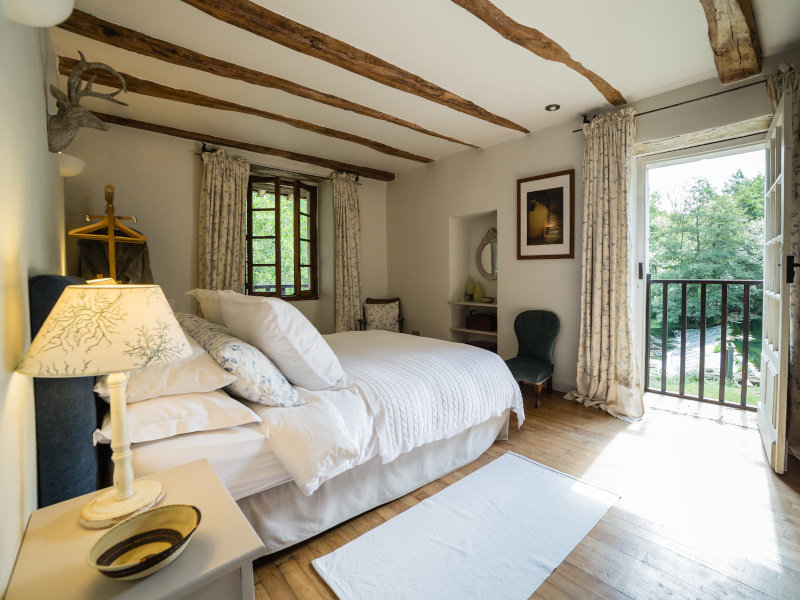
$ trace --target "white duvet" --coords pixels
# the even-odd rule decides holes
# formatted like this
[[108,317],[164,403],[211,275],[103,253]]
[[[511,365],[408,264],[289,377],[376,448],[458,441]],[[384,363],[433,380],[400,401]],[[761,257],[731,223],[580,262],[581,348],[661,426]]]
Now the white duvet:
[[510,409],[517,414],[518,425],[522,425],[524,414],[519,387],[498,355],[468,345],[381,331],[341,333],[325,336],[353,385],[347,389],[314,392],[297,388],[307,404],[290,408],[275,408],[247,403],[263,418],[262,426],[274,453],[305,495],[310,495],[325,481],[380,454],[385,464],[401,454],[424,444],[451,437]]

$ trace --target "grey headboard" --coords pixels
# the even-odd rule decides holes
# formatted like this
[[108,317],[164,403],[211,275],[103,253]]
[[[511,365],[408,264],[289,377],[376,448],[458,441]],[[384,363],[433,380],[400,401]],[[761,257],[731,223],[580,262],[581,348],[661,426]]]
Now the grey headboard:
[[[94,377],[80,377],[76,378],[34,378],[35,409],[36,421],[39,507],[43,507],[96,490],[99,486],[98,451],[92,444],[92,435],[98,423],[98,409],[93,391]],[[36,335],[66,286],[86,283],[82,278],[56,275],[38,275],[29,279],[29,296],[32,338]]]

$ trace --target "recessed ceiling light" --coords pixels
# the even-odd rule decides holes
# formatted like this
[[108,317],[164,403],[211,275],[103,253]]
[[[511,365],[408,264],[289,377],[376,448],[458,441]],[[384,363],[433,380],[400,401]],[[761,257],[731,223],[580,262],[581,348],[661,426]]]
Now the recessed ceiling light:
[[558,110],[560,109],[560,105],[556,104],[550,104],[545,107],[545,110],[549,112],[553,112]]

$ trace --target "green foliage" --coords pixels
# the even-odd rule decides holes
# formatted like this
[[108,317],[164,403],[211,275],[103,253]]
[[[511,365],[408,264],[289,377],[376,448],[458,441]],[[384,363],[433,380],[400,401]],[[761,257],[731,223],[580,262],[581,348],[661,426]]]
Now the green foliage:
[[[295,201],[292,195],[281,195],[278,209],[280,222],[280,275],[282,295],[294,295],[296,283],[294,280],[295,248],[294,214],[295,210]],[[253,208],[261,208],[274,209],[261,212],[253,211],[253,236],[276,236],[275,195],[270,193],[253,193]],[[275,265],[268,267],[254,267],[253,273],[254,287],[274,292],[278,277]],[[275,264],[275,240],[253,240],[253,263]]]
[[[762,276],[764,221],[763,195],[764,177],[760,174],[748,180],[739,170],[725,184],[721,193],[716,191],[705,178],[699,178],[690,184],[662,195],[658,193],[651,194],[649,210],[650,222],[650,269],[653,279],[741,279],[760,280]],[[722,285],[707,285],[706,322],[709,327],[721,322]],[[701,285],[690,283],[687,287],[687,327],[699,328],[701,313]],[[681,285],[671,283],[668,287],[668,325],[670,329],[680,327]],[[742,321],[744,285],[728,285],[728,318]],[[661,317],[663,285],[652,284],[651,317]],[[761,315],[762,287],[750,286],[750,316]]]

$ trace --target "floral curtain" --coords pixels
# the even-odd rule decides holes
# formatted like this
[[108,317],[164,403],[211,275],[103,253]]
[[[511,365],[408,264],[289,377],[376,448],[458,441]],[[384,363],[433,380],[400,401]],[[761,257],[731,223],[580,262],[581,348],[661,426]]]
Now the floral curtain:
[[203,153],[202,158],[204,165],[200,202],[199,229],[199,288],[211,290],[232,290],[243,293],[245,286],[247,193],[248,189],[249,165],[245,159],[229,157],[224,150]]
[[[788,90],[792,93],[792,148],[791,165],[792,188],[791,195],[791,214],[792,218],[790,244],[792,253],[796,257],[800,256],[800,223],[798,219],[800,212],[800,62],[780,65],[777,74],[767,76],[767,87],[769,99],[773,112],[776,110],[784,92]],[[800,286],[795,284],[790,287],[790,332],[789,357],[787,444],[791,453],[800,459]]]
[[644,411],[632,333],[630,219],[632,151],[635,135],[634,112],[631,108],[596,120],[582,126],[586,137],[583,168],[583,186],[584,190],[581,315],[578,366],[578,390],[567,394],[566,398],[590,406],[597,406],[615,416],[628,420],[640,419]]
[[359,320],[362,316],[360,254],[360,213],[357,192],[356,176],[348,173],[332,173],[335,230],[335,332],[354,331],[359,329]]

